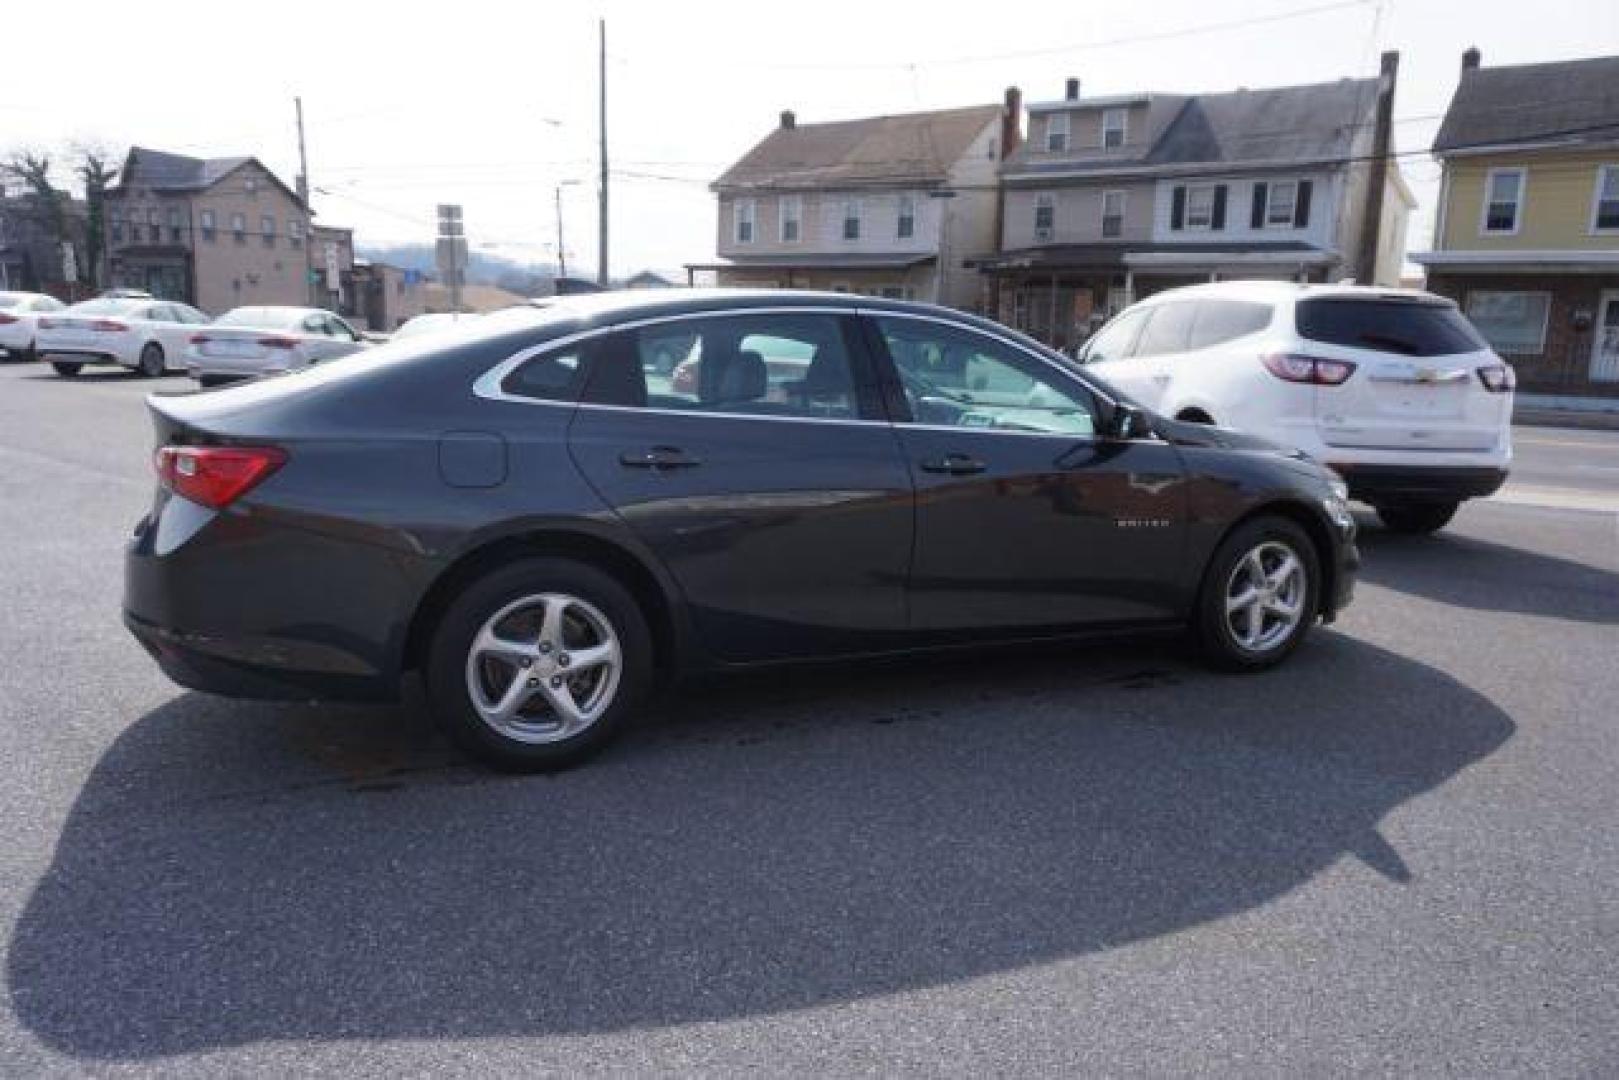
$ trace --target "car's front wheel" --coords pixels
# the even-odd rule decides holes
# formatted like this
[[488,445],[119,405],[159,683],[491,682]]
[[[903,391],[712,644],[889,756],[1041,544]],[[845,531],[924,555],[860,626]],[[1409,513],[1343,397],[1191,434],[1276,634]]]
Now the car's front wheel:
[[1320,604],[1320,560],[1313,543],[1300,526],[1287,518],[1267,516],[1248,521],[1232,532],[1218,548],[1207,569],[1197,605],[1196,631],[1205,655],[1217,666],[1232,670],[1259,670],[1278,664],[1296,649],[1314,622]]
[[534,556],[505,565],[471,584],[448,606],[431,640],[426,673],[427,689],[436,719],[458,745],[487,764],[513,771],[544,771],[569,767],[600,751],[618,732],[651,681],[651,634],[635,598],[613,578],[590,566],[567,559]]
[[52,366],[57,375],[68,378],[78,377],[83,365],[77,362],[59,361],[54,361]]
[[163,348],[154,342],[144,345],[139,357],[139,373],[145,378],[154,378],[162,376],[166,370],[166,362]]
[[1433,502],[1380,505],[1374,507],[1383,525],[1391,532],[1414,535],[1430,534],[1443,528],[1452,520],[1459,506],[1458,502]]

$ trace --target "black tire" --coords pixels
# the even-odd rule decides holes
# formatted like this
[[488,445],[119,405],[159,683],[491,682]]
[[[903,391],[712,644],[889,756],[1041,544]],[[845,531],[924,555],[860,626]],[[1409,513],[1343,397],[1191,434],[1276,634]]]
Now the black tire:
[[[644,615],[634,597],[616,579],[591,566],[567,558],[526,557],[494,569],[462,590],[441,616],[431,638],[424,675],[427,694],[435,718],[448,736],[469,755],[496,769],[517,772],[555,771],[576,765],[600,752],[618,735],[651,684],[653,669],[652,637]],[[468,685],[468,665],[473,643],[485,623],[513,602],[539,594],[566,594],[584,601],[604,617],[618,640],[621,662],[617,687],[603,714],[574,735],[548,742],[526,742],[498,730],[480,716]]]
[[142,349],[139,359],[139,374],[146,378],[155,378],[163,376],[166,372],[166,361],[162,347],[154,342],[149,342]]
[[1377,505],[1375,509],[1385,528],[1392,532],[1409,535],[1427,535],[1444,528],[1453,518],[1459,507],[1459,502],[1426,502],[1382,505]]
[[[1286,659],[1304,640],[1319,614],[1322,579],[1319,552],[1303,528],[1283,516],[1264,516],[1242,523],[1223,540],[1205,570],[1193,622],[1196,639],[1204,657],[1212,666],[1229,671],[1256,671],[1272,667]],[[1289,550],[1298,560],[1303,570],[1302,607],[1299,617],[1285,634],[1257,649],[1245,645],[1233,628],[1227,610],[1227,599],[1240,563],[1262,545],[1268,552],[1277,546]]]
[[73,378],[78,376],[84,364],[78,362],[58,361],[53,361],[52,366],[57,375],[66,378]]
[[31,341],[27,347],[22,352],[20,359],[24,362],[37,362],[40,358],[37,347],[37,341]]
[[1204,425],[1214,425],[1213,419],[1205,413],[1200,410],[1188,410],[1179,415],[1176,419],[1183,422]]
[[202,388],[214,388],[227,385],[236,380],[225,376],[209,375],[201,375],[196,377],[199,384]]

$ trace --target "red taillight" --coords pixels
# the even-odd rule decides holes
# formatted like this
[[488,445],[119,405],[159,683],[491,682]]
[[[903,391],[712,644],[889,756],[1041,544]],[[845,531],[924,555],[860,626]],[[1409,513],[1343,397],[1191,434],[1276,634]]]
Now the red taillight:
[[199,333],[191,336],[189,340],[190,344],[195,345],[200,345],[208,343],[211,339],[208,335]]
[[127,324],[119,321],[107,319],[97,319],[90,324],[90,330],[100,332],[122,332],[128,330]]
[[298,343],[295,339],[279,336],[268,336],[257,339],[257,343],[261,346],[269,348],[280,348],[289,349],[296,348]]
[[19,320],[17,316],[0,313],[0,325],[6,325],[18,322]]
[[1357,366],[1352,362],[1314,357],[1296,354],[1274,353],[1261,357],[1262,363],[1275,376],[1289,382],[1331,386],[1340,385],[1349,379]]
[[1487,391],[1495,393],[1506,393],[1515,390],[1516,384],[1515,370],[1509,365],[1504,363],[1496,365],[1487,365],[1477,369],[1477,374]]
[[224,509],[278,469],[287,460],[284,451],[274,447],[213,447],[165,446],[157,451],[155,465],[160,481],[174,493],[211,509]]

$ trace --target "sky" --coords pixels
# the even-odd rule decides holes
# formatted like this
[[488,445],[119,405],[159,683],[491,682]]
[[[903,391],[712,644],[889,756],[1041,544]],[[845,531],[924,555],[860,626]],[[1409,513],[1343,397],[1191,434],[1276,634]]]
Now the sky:
[[[1619,54],[1619,0],[1259,0],[1235,5],[1195,0],[1137,0],[1129,4],[1034,0],[1007,5],[819,0],[811,4],[635,0],[381,5],[284,0],[270,8],[229,3],[77,1],[70,16],[49,4],[12,5],[5,16],[6,62],[0,65],[0,153],[92,143],[119,152],[132,144],[201,156],[256,155],[290,184],[298,169],[293,98],[303,98],[314,209],[320,223],[354,227],[359,245],[432,240],[436,203],[460,202],[473,247],[522,261],[553,261],[556,249],[555,190],[563,183],[564,237],[571,265],[595,271],[598,19],[606,23],[612,272],[618,276],[713,258],[717,211],[708,183],[773,128],[780,110],[792,108],[803,123],[1000,101],[1006,86],[1020,86],[1027,101],[1060,98],[1065,77],[1079,77],[1086,95],[1133,91],[1210,92],[1375,75],[1381,50],[1402,53],[1395,107],[1397,150],[1421,152],[1429,145],[1455,86],[1462,50],[1477,45],[1487,66]],[[1412,252],[1429,246],[1440,168],[1422,152],[1399,161],[1418,202],[1407,241]]]

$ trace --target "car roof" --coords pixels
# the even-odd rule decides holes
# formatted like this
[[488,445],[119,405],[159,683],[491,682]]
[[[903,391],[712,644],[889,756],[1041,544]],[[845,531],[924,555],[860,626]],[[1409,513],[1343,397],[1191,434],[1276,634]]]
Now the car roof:
[[1310,299],[1379,299],[1449,304],[1448,299],[1420,289],[1358,285],[1351,283],[1323,283],[1311,284],[1270,280],[1216,282],[1180,287],[1159,292],[1141,301],[1143,307],[1176,300],[1207,299],[1235,299],[1276,303],[1294,303]]

